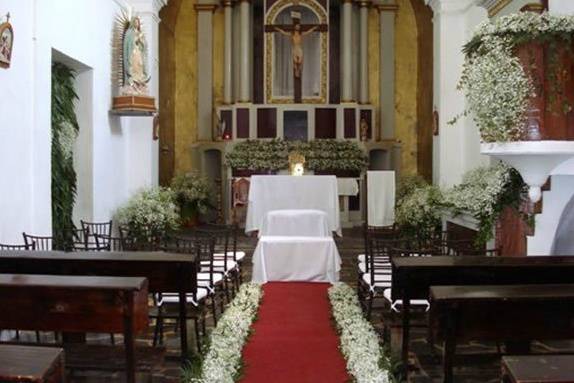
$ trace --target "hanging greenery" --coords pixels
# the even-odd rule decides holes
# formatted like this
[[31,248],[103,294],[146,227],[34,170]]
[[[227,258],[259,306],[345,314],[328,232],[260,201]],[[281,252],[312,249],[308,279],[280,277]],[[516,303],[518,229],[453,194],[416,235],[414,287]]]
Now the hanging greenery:
[[368,160],[363,151],[356,142],[328,139],[321,139],[308,142],[292,141],[285,141],[281,139],[274,139],[269,141],[257,140],[248,140],[237,144],[226,156],[226,164],[234,169],[244,169],[261,171],[266,170],[275,171],[289,168],[288,156],[290,152],[295,151],[305,156],[307,168],[316,171],[364,171],[368,165]]
[[73,244],[75,226],[72,219],[73,209],[76,196],[76,187],[77,179],[73,161],[73,147],[79,131],[79,127],[74,107],[74,103],[78,98],[74,88],[75,72],[64,64],[56,63],[52,67],[52,111],[51,115],[52,135],[52,149],[51,153],[52,163],[51,181],[52,197],[52,209],[53,245],[54,249],[67,250],[71,248]]
[[[534,43],[549,44],[549,67],[546,74],[550,85],[550,103],[558,91],[559,75],[563,70],[558,62],[559,48],[568,50],[572,55],[572,42],[574,38],[574,17],[552,15],[545,13],[541,15],[531,12],[521,12],[488,21],[479,26],[473,37],[463,50],[466,56],[459,88],[465,93],[469,106],[463,115],[473,112],[474,120],[480,130],[482,140],[487,142],[520,140],[525,132],[526,114],[531,97],[535,94],[536,83],[516,55],[516,49],[523,44]],[[572,105],[556,105],[551,109],[559,109],[565,113],[570,112]],[[454,124],[459,116],[448,123]]]

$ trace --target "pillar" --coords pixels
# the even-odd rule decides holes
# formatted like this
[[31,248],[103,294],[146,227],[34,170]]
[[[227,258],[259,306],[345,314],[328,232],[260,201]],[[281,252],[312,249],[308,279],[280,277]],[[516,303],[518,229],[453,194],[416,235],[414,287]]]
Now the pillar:
[[353,85],[352,76],[352,17],[353,7],[352,0],[343,0],[342,6],[341,23],[341,34],[342,38],[341,43],[341,102],[350,102],[354,101],[352,85]]
[[249,0],[240,0],[239,6],[240,8],[240,28],[239,45],[240,53],[239,64],[240,68],[239,89],[239,102],[244,103],[249,103],[251,100],[251,86],[250,65],[251,61],[249,55],[250,51],[251,9]]
[[194,6],[198,14],[197,25],[197,47],[198,51],[197,58],[197,78],[198,90],[197,113],[197,123],[198,139],[201,141],[210,141],[213,137],[212,133],[213,129],[213,76],[212,72],[213,66],[213,13],[218,6],[212,2],[201,1]]
[[449,125],[448,121],[463,112],[467,106],[465,97],[457,88],[460,78],[464,61],[464,55],[461,50],[468,40],[469,35],[463,31],[471,31],[481,22],[487,18],[486,10],[475,6],[476,0],[431,0],[427,3],[432,7],[434,14],[433,20],[434,48],[434,87],[433,96],[435,109],[438,113],[439,123],[439,134],[433,138],[433,182],[442,187],[449,187],[461,182],[463,174],[467,171],[482,164],[480,156],[480,142],[476,126],[470,117],[461,117],[454,126]]
[[359,82],[359,104],[369,104],[370,100],[369,91],[369,78],[368,55],[368,30],[369,10],[370,2],[363,0],[359,2],[360,12],[360,55],[359,59],[360,63]]
[[232,41],[233,37],[233,5],[232,0],[223,0],[224,16],[224,30],[224,83],[223,102],[226,104],[231,104],[233,100],[232,67],[233,43]]
[[379,12],[380,36],[380,68],[379,105],[381,115],[379,129],[381,139],[388,140],[395,139],[395,18],[398,7],[394,2],[388,3],[378,4],[377,8]]

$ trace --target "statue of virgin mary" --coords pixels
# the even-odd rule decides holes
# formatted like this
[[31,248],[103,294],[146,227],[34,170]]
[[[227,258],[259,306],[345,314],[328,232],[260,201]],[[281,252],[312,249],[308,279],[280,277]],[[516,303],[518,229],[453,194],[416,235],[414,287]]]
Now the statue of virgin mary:
[[123,61],[123,82],[122,93],[125,95],[147,95],[148,92],[147,85],[150,79],[147,66],[147,44],[144,33],[141,28],[141,20],[136,16],[130,19],[126,27],[123,38]]

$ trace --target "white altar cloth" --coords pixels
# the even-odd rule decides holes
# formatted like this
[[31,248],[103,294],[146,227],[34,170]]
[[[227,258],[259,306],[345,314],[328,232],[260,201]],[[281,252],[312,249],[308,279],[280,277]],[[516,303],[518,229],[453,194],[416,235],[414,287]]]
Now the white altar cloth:
[[249,193],[247,214],[245,230],[247,233],[252,231],[261,230],[263,221],[269,211],[289,209],[311,209],[324,211],[328,218],[329,230],[341,234],[337,179],[333,176],[252,176]]
[[261,237],[253,256],[253,266],[252,281],[256,283],[265,283],[271,281],[284,281],[327,282],[334,283],[338,281],[341,264],[341,259],[334,241],[332,237],[327,238],[299,237]]
[[286,236],[295,237],[299,236],[306,237],[329,237],[333,235],[329,229],[328,218],[326,213],[320,210],[301,209],[297,210],[280,210],[270,211],[266,216],[263,221],[259,236]]

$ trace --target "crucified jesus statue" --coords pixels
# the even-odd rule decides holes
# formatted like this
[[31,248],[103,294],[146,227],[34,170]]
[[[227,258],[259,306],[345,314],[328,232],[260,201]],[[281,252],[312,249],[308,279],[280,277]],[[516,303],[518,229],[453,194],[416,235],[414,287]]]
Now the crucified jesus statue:
[[283,35],[291,39],[292,51],[292,55],[294,74],[295,78],[301,78],[303,65],[303,49],[302,45],[304,37],[317,30],[319,26],[314,26],[307,30],[303,32],[301,30],[301,24],[295,22],[291,31],[287,31],[275,25],[275,31],[279,32]]

